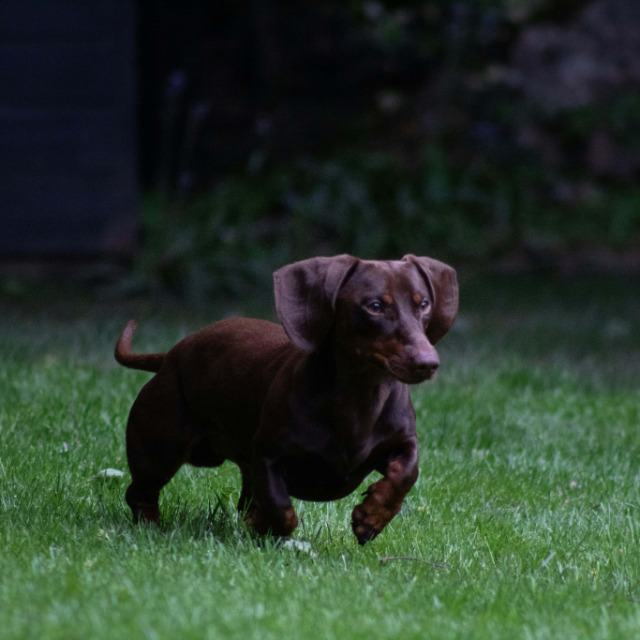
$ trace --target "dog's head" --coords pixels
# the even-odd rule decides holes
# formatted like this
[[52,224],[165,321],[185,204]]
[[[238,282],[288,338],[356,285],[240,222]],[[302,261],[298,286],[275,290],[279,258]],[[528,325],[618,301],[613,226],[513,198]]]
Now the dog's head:
[[276,312],[291,342],[304,351],[313,352],[325,339],[331,339],[342,358],[354,363],[354,371],[377,371],[407,383],[417,383],[432,377],[440,362],[434,346],[449,330],[458,314],[458,286],[454,269],[434,259],[409,255],[398,261],[368,261],[345,255],[328,258],[314,258],[285,266],[274,273]]

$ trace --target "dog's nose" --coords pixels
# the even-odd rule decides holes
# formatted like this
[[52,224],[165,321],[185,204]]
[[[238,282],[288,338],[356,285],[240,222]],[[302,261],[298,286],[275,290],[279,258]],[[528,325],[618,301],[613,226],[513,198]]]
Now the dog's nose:
[[426,378],[431,378],[439,366],[439,356],[433,351],[421,351],[416,354],[413,364],[416,372],[425,377]]

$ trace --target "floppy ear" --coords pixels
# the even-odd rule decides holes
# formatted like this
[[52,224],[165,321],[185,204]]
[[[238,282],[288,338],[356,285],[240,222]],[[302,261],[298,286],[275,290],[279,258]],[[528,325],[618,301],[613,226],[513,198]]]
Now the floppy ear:
[[402,259],[415,265],[432,289],[434,296],[434,310],[426,331],[427,338],[433,344],[440,340],[450,329],[457,315],[459,294],[456,272],[453,268],[439,261],[426,257],[417,257],[413,255],[407,255]]
[[303,351],[310,352],[314,350],[331,329],[337,295],[342,285],[353,271],[359,260],[346,254],[333,257],[314,258],[298,262],[282,267],[274,273],[274,287],[276,311],[285,331],[292,342]]

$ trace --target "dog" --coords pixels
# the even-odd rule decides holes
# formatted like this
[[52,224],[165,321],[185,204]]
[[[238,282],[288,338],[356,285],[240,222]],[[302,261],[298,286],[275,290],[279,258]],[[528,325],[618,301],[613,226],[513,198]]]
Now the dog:
[[241,470],[242,484],[238,508],[256,533],[286,539],[299,524],[290,497],[308,501],[329,501],[345,497],[356,489],[374,469],[383,475],[364,492],[364,500],[352,510],[352,530],[361,545],[376,537],[400,510],[403,500],[418,478],[418,456],[415,417],[408,386],[433,378],[440,361],[434,346],[451,328],[458,310],[458,287],[455,269],[435,259],[410,255],[395,261],[363,260],[347,255],[306,259],[283,267],[274,273],[275,309],[282,325],[258,319],[237,318],[221,320],[184,339],[166,353],[138,354],[130,352],[136,322],[130,320],[117,342],[114,356],[122,366],[156,373],[141,390],[130,411],[126,435],[127,456],[132,478],[125,496],[135,521],[159,522],[158,494],[185,462],[198,467],[215,467],[230,459]]

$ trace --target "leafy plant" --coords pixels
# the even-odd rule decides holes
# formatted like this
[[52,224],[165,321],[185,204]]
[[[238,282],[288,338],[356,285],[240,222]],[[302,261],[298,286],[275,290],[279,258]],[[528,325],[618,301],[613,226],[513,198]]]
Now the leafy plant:
[[453,165],[442,148],[430,146],[421,165],[410,169],[382,154],[354,154],[324,161],[306,160],[227,177],[208,192],[188,202],[170,202],[157,193],[148,195],[144,210],[144,243],[137,269],[139,279],[149,287],[166,288],[193,299],[203,299],[222,294],[239,297],[270,289],[270,273],[282,264],[307,257],[345,252],[367,258],[397,258],[407,253],[429,254],[457,262],[483,262],[515,247],[530,245],[534,250],[540,242],[548,248],[601,242],[620,249],[640,234],[639,191],[635,189],[593,189],[573,207],[555,198],[547,175],[534,164],[521,163],[511,166],[489,160],[464,167]]

